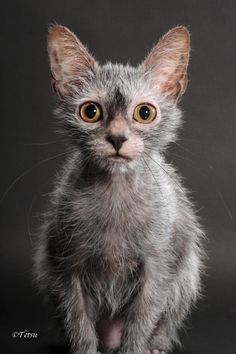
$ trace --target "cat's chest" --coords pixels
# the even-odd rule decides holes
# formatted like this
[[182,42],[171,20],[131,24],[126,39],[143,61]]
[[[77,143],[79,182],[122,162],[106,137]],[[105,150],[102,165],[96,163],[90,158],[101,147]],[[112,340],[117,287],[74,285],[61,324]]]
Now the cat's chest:
[[99,235],[100,233],[114,238],[113,243],[115,244],[115,238],[122,234],[136,232],[139,230],[144,230],[152,221],[156,212],[155,193],[146,187],[140,182],[133,182],[115,179],[106,183],[98,183],[92,187],[82,188],[76,192],[77,194],[73,204],[73,213],[79,221],[82,227],[86,227],[89,231]]
[[128,257],[118,251],[116,255],[111,253],[109,254],[101,252],[101,253],[88,259],[84,264],[83,269],[80,269],[80,277],[82,281],[82,285],[89,294],[97,299],[100,306],[106,306],[106,308],[115,313],[117,309],[121,309],[123,305],[129,301],[130,293],[134,292],[139,279],[140,273],[142,270],[142,262],[139,258],[132,255]]

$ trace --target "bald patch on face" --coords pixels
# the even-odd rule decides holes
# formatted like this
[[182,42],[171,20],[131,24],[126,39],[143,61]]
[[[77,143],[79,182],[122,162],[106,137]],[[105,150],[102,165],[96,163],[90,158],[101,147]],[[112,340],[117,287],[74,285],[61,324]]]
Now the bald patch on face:
[[114,114],[111,120],[110,121],[107,125],[107,127],[108,127],[106,131],[108,135],[121,136],[123,136],[128,137],[130,130],[126,120],[125,119],[122,115],[120,115]]

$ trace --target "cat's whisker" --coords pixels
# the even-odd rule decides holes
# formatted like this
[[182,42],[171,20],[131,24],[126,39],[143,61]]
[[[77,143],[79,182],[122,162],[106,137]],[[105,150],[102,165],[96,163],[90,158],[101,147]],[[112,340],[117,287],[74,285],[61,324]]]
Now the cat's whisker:
[[19,144],[26,146],[46,146],[59,143],[62,142],[68,141],[68,139],[64,138],[60,139],[59,139],[46,142],[34,142],[30,143],[20,142]]
[[153,157],[146,152],[144,150],[144,154],[148,157],[162,169],[165,173],[175,184],[180,190],[184,193],[183,189],[181,187],[176,181],[163,167],[164,166],[160,166],[162,165],[156,161]]
[[166,204],[164,203],[165,199],[162,191],[159,184],[158,183],[158,182],[151,168],[143,156],[142,162],[143,160],[145,164],[148,168],[148,169],[150,172],[159,190],[162,197],[162,201],[165,205],[166,207],[168,203],[166,201]]
[[142,161],[143,161],[150,172],[157,186],[158,186],[158,181],[157,181],[153,172],[147,162],[143,156]]
[[[235,222],[231,211],[228,205],[227,205],[221,192],[213,182],[214,189],[216,193],[226,212],[229,217],[230,221],[233,223]],[[205,178],[209,179],[210,176],[198,168],[200,167],[195,164],[189,159],[176,154],[170,154],[175,157],[183,160],[188,162],[198,173],[198,175],[200,175],[204,177]],[[215,178],[214,174],[211,170],[212,180],[213,181],[215,180]],[[161,167],[150,155],[149,157]],[[149,150],[153,150],[152,149],[146,146],[145,148]],[[207,188],[206,193],[210,193],[209,192]],[[177,184],[177,183],[175,180],[174,182]]]
[[0,200],[0,204],[2,203],[6,196],[16,184],[16,183],[24,177],[33,170],[38,167],[42,165],[42,164],[52,160],[70,153],[72,153],[75,151],[68,150],[68,151],[58,154],[40,161],[22,173],[13,181],[5,191],[2,196]]
[[184,147],[179,143],[175,141],[172,142],[184,151],[190,153],[192,155],[198,155],[194,153],[188,149]]

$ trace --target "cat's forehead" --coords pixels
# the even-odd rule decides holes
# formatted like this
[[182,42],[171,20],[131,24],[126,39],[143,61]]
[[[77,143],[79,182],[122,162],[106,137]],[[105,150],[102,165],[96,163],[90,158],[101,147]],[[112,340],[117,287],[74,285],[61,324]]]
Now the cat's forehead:
[[109,87],[112,85],[116,84],[122,86],[128,87],[133,85],[136,83],[140,76],[139,70],[138,69],[127,64],[127,65],[108,63],[104,65],[99,67],[97,74],[98,74],[98,78],[103,84],[108,86]]
[[144,79],[138,68],[133,67],[129,65],[116,64],[108,63],[103,66],[99,67],[96,77],[96,85],[99,90],[102,94],[103,104],[106,105],[108,110],[112,110],[114,111],[126,109],[134,97],[143,93],[147,94],[147,90]]

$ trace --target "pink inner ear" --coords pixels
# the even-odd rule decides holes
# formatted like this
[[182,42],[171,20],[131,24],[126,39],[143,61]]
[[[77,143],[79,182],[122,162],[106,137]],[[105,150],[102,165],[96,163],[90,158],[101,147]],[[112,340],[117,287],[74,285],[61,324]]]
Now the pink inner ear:
[[158,43],[153,49],[146,59],[143,64],[144,70],[150,72],[151,81],[153,81],[154,85],[160,92],[175,98],[177,98],[184,93],[187,85],[187,69],[189,58],[190,43],[189,38],[189,34],[186,28],[182,27],[176,27],[167,33]]
[[87,71],[92,69],[95,65],[95,61],[75,35],[65,27],[61,26],[54,26],[50,31],[48,37],[48,49],[52,78],[52,84],[55,91],[61,98],[70,94],[71,86],[75,85],[78,86],[85,76]]
[[53,49],[51,54],[49,53],[50,58],[51,72],[51,76],[52,86],[54,90],[58,95],[61,98],[66,95],[68,94],[67,82],[68,82],[70,77],[67,72],[63,70],[63,63],[64,62],[60,63],[58,58],[57,51]]

